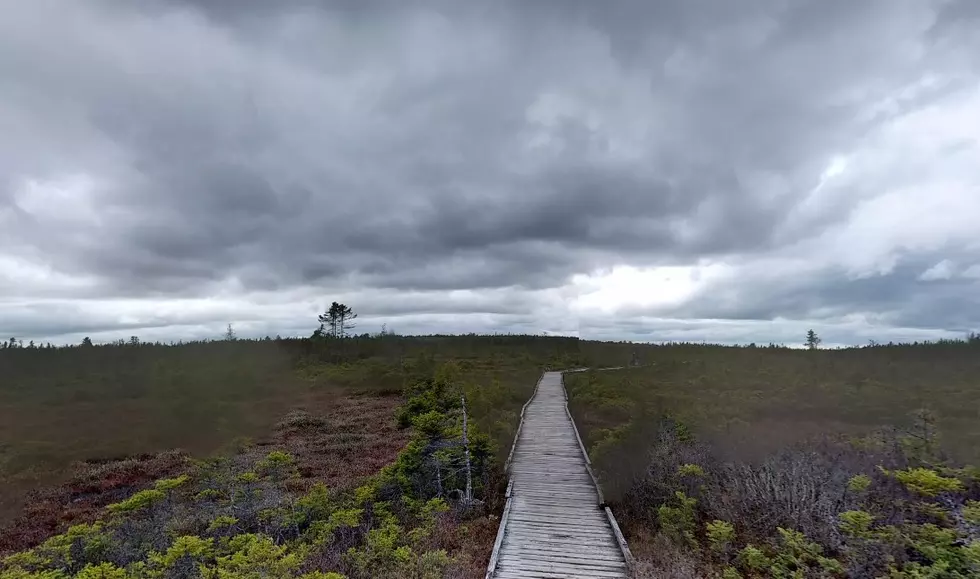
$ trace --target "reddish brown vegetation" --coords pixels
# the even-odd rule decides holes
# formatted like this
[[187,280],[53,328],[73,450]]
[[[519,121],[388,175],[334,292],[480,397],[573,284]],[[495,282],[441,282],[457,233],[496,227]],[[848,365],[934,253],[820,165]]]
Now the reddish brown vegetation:
[[[273,450],[282,450],[294,455],[300,478],[290,484],[298,491],[306,490],[318,481],[337,489],[351,488],[393,460],[408,440],[408,433],[397,428],[393,416],[400,397],[349,397],[326,393],[321,396],[311,396],[304,405],[290,412],[277,426],[271,435],[242,450],[243,458],[253,461]],[[53,535],[64,531],[72,525],[91,522],[98,518],[105,506],[122,500],[141,490],[148,488],[158,479],[175,476],[188,468],[190,460],[186,453],[177,450],[158,454],[88,461],[76,464],[74,474],[68,482],[59,486],[37,490],[32,493],[20,516],[0,529],[0,554],[31,548]]]
[[453,511],[443,515],[439,520],[432,541],[432,549],[444,549],[458,560],[445,574],[446,579],[479,579],[485,576],[493,544],[495,540],[498,526],[497,517],[482,517],[464,522]]
[[290,485],[297,491],[308,490],[314,483],[322,482],[332,489],[347,489],[359,485],[364,478],[376,473],[384,466],[393,461],[409,439],[407,431],[398,429],[394,419],[395,408],[401,403],[401,398],[396,396],[379,397],[365,396],[330,396],[310,403],[289,413],[277,426],[273,434],[250,447],[245,453],[255,453],[255,459],[273,450],[282,450],[294,455],[300,477]]
[[141,490],[150,487],[155,480],[172,476],[186,469],[188,458],[182,451],[172,451],[155,455],[142,455],[118,459],[106,459],[77,463],[74,467],[74,474],[68,482],[59,486],[38,489],[30,494],[21,515],[9,524],[0,529],[0,555],[32,547],[76,524],[94,522],[105,506],[122,500]]

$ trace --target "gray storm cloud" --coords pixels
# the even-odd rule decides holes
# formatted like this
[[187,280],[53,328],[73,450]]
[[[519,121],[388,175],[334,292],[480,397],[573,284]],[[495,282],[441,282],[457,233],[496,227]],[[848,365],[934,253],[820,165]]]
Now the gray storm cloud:
[[[371,320],[404,318],[404,331],[438,329],[444,315],[469,315],[473,330],[574,331],[586,336],[658,338],[677,324],[692,324],[710,338],[766,341],[766,319],[831,324],[849,314],[867,315],[886,332],[956,332],[979,325],[975,275],[923,281],[922,271],[951,257],[965,270],[980,260],[967,225],[980,215],[978,144],[977,8],[974,2],[721,1],[633,2],[442,2],[242,1],[0,0],[0,325],[0,331],[43,337],[92,332],[194,335],[236,320],[269,330],[298,331],[320,303],[345,294]],[[575,279],[604,267],[697,267],[706,263],[725,265],[725,275],[702,282],[679,301],[654,306],[629,299],[601,312],[576,308]],[[193,319],[155,313],[183,300],[197,300]],[[752,320],[740,329],[710,331],[712,320]],[[844,323],[841,342],[860,338]],[[635,288],[634,295],[662,291],[653,286]],[[919,202],[929,218],[908,210]]]

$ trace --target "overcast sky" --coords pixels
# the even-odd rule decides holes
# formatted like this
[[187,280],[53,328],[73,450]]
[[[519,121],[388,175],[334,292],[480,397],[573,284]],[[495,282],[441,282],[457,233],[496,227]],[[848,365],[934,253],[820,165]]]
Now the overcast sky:
[[0,0],[0,334],[44,341],[109,340],[132,335],[163,340],[217,336],[232,322],[241,335],[308,335],[331,300],[343,301],[360,313],[359,330],[377,332],[383,322],[398,333],[547,332],[606,339],[800,343],[811,326],[830,344],[961,336],[980,324],[980,3],[973,0],[700,0],[605,2],[578,0],[402,2],[287,0]]

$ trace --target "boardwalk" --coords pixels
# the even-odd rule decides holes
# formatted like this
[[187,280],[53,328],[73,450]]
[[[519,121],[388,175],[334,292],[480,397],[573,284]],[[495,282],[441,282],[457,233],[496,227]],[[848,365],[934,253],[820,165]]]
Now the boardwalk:
[[560,372],[548,372],[541,378],[535,395],[527,406],[510,465],[511,482],[509,502],[501,521],[497,552],[487,576],[499,579],[627,578],[626,556],[619,542],[621,538],[609,511],[600,507],[600,498],[573,424],[566,410],[566,399]]

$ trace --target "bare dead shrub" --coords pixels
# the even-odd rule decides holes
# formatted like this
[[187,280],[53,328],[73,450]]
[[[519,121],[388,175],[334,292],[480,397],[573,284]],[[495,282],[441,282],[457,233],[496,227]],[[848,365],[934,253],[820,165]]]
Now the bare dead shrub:
[[[653,527],[656,523],[656,507],[672,499],[677,490],[692,496],[697,496],[697,486],[701,482],[678,474],[681,466],[687,464],[695,464],[703,466],[713,460],[708,447],[693,440],[687,440],[678,424],[669,418],[656,422],[655,439],[646,454],[647,467],[629,482],[629,489],[624,494],[616,509],[617,515],[628,524],[641,524]],[[608,471],[602,471],[608,476]]]
[[842,466],[829,461],[816,452],[799,449],[780,452],[759,464],[733,463],[721,464],[708,478],[706,491],[702,495],[701,507],[709,516],[728,521],[734,521],[753,535],[764,536],[779,526],[800,530],[808,536],[827,544],[840,544],[835,522],[836,514],[842,512],[847,490],[847,482],[854,473]]
[[[688,439],[677,423],[666,419],[661,421],[647,456],[648,464],[642,475],[634,477],[627,492],[615,507],[617,515],[628,529],[659,529],[658,506],[673,503],[677,491],[697,500],[695,510],[698,529],[706,522],[718,519],[733,523],[742,541],[763,541],[772,536],[777,527],[796,529],[833,551],[846,547],[838,522],[838,513],[853,508],[867,508],[872,502],[883,523],[908,519],[910,513],[896,510],[908,496],[907,491],[894,481],[882,475],[877,467],[900,468],[907,465],[892,432],[882,432],[857,444],[840,437],[824,437],[797,444],[756,460],[740,460],[729,455],[724,457],[706,444]],[[876,491],[873,496],[862,496],[849,489],[848,482],[859,473],[874,479]],[[869,552],[865,558],[872,567],[890,554]],[[653,564],[650,577],[670,577]]]

